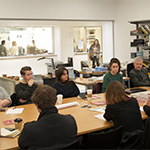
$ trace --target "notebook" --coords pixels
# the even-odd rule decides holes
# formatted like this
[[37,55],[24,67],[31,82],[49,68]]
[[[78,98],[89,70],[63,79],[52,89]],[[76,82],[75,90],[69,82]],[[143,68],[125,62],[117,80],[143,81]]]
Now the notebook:
[[128,94],[140,92],[147,91],[146,89],[139,88],[135,88],[133,89],[126,89],[125,92],[126,93]]
[[1,128],[1,136],[6,137],[15,137],[20,134],[20,131],[17,129],[13,131],[10,131],[4,128]]

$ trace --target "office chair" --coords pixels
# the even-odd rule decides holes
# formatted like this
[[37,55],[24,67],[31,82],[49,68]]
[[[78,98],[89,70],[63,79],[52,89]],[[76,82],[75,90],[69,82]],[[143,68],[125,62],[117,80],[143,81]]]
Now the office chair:
[[62,149],[66,150],[64,149],[70,149],[70,150],[74,149],[78,150],[79,148],[79,139],[75,139],[77,140],[72,144],[69,146],[65,148]]
[[[76,149],[74,150],[79,150],[79,139],[77,139],[74,143],[67,147],[63,148],[53,148],[53,150],[67,150],[65,149],[69,150]],[[27,150],[52,150],[52,148],[50,147],[43,147],[39,148],[30,148]]]
[[18,105],[18,101],[17,98],[16,93],[13,93],[10,97],[12,101],[12,103],[9,107],[13,106],[17,106]]
[[150,118],[149,116],[145,123],[144,137],[143,144],[143,149],[150,149]]
[[[129,74],[130,72],[134,67],[133,63],[129,63],[128,65],[127,63],[127,75],[129,78]],[[132,82],[131,81],[130,79],[130,86],[128,87],[127,85],[128,88],[132,88],[133,86]]]
[[43,83],[44,85],[48,85],[54,88],[55,82],[56,82],[56,78],[52,78],[42,77],[43,79]]
[[117,149],[119,146],[121,141],[122,133],[122,129],[123,127],[122,126],[118,127],[118,128],[107,132],[101,133],[90,133],[88,134],[87,145],[87,149]]

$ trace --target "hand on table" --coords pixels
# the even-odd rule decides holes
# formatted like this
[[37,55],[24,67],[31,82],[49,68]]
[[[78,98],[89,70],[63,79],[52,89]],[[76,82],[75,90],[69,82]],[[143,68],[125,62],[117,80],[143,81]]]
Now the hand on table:
[[27,100],[19,99],[19,102],[23,103],[27,102]]

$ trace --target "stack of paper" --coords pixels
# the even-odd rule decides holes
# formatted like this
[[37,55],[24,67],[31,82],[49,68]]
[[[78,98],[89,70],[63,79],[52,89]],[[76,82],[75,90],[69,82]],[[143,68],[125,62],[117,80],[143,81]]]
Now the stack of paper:
[[10,131],[4,128],[1,128],[1,136],[8,137],[15,137],[20,134],[20,131],[17,129],[13,131]]

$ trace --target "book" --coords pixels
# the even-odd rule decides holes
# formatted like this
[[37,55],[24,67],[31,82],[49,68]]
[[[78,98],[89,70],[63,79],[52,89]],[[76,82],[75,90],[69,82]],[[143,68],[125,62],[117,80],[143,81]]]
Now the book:
[[147,25],[143,25],[144,29],[148,32],[149,35],[150,33],[150,29]]
[[4,137],[13,137],[11,138],[15,137],[20,134],[20,131],[18,129],[11,131],[7,129],[3,128],[1,128],[1,136]]
[[141,26],[141,29],[144,34],[148,34],[148,32],[143,28],[145,27]]

